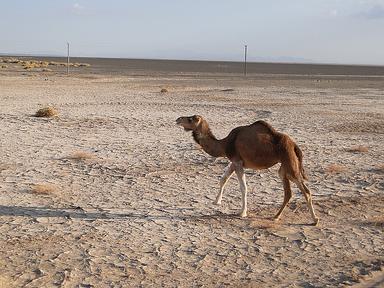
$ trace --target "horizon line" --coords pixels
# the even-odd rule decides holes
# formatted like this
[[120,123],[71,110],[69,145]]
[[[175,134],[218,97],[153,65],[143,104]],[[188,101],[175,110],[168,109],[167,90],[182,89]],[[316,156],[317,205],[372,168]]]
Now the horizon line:
[[[70,58],[77,58],[100,59],[113,59],[136,60],[163,61],[179,61],[202,62],[217,62],[240,63],[244,63],[244,61],[238,60],[220,60],[200,59],[196,59],[186,58],[182,59],[178,58],[145,58],[125,57],[103,56],[71,56],[70,54]],[[352,63],[346,63],[324,62],[313,62],[307,61],[298,62],[292,61],[262,61],[264,60],[256,61],[247,61],[248,64],[275,64],[308,65],[321,65],[344,66],[356,66],[379,67],[384,67],[384,64],[374,64]],[[0,52],[0,57],[36,57],[59,58],[68,58],[64,55],[52,54],[45,54],[14,53],[6,53]]]

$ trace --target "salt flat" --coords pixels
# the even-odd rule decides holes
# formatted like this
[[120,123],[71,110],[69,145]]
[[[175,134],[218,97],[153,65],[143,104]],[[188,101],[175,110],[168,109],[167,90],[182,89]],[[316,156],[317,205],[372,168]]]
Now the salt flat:
[[[383,212],[384,206],[384,150],[384,82],[381,77],[259,76],[255,75],[248,77],[198,74],[188,75],[163,74],[133,75],[81,74],[67,77],[51,73],[1,73],[0,78],[0,156],[0,287],[201,287],[340,287],[366,281],[384,266]],[[219,179],[228,160],[211,158],[195,144],[190,134],[175,125],[175,118],[196,114],[205,116],[217,138],[225,137],[232,128],[262,119],[267,121],[280,131],[289,134],[302,149],[315,209],[321,221],[318,227],[308,226],[312,221],[303,197],[295,187],[293,199],[278,224],[271,220],[283,201],[283,188],[277,173],[278,165],[268,170],[247,171],[249,217],[244,219],[237,216],[241,206],[239,186],[234,176],[227,185],[221,207],[212,205],[218,191]],[[40,107],[53,106],[59,110],[59,117],[45,119],[32,116]],[[51,187],[45,193],[36,189],[36,184]],[[166,88],[168,93],[160,93],[161,88]]]

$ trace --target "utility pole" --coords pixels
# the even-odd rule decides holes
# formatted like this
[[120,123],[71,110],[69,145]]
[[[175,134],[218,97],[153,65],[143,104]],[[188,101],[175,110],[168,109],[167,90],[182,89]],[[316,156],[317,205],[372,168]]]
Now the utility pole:
[[67,75],[69,75],[69,68],[70,54],[70,45],[68,41],[67,44]]
[[245,45],[244,48],[244,76],[247,76],[247,45]]

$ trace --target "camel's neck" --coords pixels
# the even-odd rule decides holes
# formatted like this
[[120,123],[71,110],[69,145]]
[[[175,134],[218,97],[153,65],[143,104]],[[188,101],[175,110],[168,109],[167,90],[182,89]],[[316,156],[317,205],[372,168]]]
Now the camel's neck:
[[207,122],[203,119],[197,130],[194,130],[192,135],[193,135],[194,140],[202,147],[205,152],[214,157],[224,157],[226,156],[225,151],[225,145],[223,140],[218,140],[212,133],[209,127]]

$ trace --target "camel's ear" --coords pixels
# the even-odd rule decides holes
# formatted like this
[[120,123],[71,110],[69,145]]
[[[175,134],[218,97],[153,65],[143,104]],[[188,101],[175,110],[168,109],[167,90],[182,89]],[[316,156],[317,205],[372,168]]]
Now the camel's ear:
[[192,115],[192,120],[197,124],[195,125],[199,125],[200,121],[201,121],[202,117],[198,115],[194,115],[193,117]]
[[191,118],[193,118],[193,120],[197,122],[201,120],[202,117],[198,115],[195,115]]

